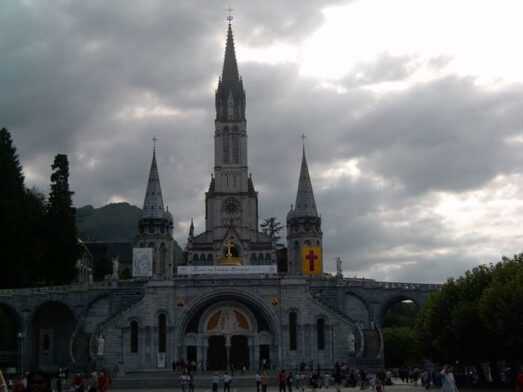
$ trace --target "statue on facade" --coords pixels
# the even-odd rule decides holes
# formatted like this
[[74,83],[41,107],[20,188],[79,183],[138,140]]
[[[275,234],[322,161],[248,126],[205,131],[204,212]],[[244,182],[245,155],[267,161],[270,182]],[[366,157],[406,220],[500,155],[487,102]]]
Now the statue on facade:
[[103,356],[104,354],[104,350],[105,340],[102,333],[100,333],[97,338],[97,356]]
[[350,353],[354,353],[356,351],[355,342],[355,337],[353,332],[351,331],[348,336],[348,343],[349,351]]
[[340,257],[337,257],[336,260],[336,265],[337,277],[343,277],[342,265],[342,261]]
[[118,280],[119,276],[118,269],[119,271],[119,258],[118,256],[114,256],[112,260],[112,279],[114,280]]

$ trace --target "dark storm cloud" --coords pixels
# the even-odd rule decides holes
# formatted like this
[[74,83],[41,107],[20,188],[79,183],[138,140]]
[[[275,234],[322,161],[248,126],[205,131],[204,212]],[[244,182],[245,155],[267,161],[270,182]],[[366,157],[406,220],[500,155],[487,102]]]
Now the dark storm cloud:
[[[307,152],[317,199],[323,220],[327,268],[333,270],[333,257],[343,256],[345,269],[392,279],[441,280],[474,264],[463,249],[485,239],[478,234],[464,240],[447,233],[441,216],[429,213],[433,191],[461,192],[482,187],[499,174],[515,172],[522,164],[517,145],[506,140],[521,133],[523,89],[517,85],[490,91],[477,86],[473,79],[453,77],[414,85],[401,92],[379,95],[366,88],[384,82],[400,82],[410,77],[420,64],[415,57],[383,54],[374,61],[358,64],[339,84],[346,89],[342,95],[310,78],[300,77],[298,66],[239,62],[246,90],[249,140],[249,160],[259,194],[261,217],[276,216],[283,222],[290,205],[294,201],[301,155],[301,133],[306,133]],[[0,125],[10,128],[32,183],[46,190],[50,163],[55,153],[68,152],[71,162],[71,180],[77,206],[89,203],[99,206],[118,196],[141,206],[151,158],[153,136],[159,137],[158,160],[164,195],[176,222],[175,238],[183,245],[186,237],[186,223],[194,216],[199,230],[203,229],[204,198],[213,164],[213,91],[222,66],[225,36],[225,5],[209,1],[96,1],[24,2],[4,1],[0,15],[0,87]],[[322,7],[348,2],[324,1],[279,2],[235,3],[235,39],[244,47],[266,46],[274,42],[297,43],[323,24]],[[325,172],[341,167],[350,159],[356,159],[362,176],[338,175],[330,178]],[[430,67],[443,68],[450,59],[443,57],[430,59]],[[433,276],[426,276],[426,265],[434,266]]]

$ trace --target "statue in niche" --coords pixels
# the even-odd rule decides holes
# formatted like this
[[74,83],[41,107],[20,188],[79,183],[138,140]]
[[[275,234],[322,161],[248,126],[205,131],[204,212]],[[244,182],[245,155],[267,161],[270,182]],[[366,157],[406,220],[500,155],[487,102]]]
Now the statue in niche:
[[102,333],[100,333],[97,338],[97,354],[98,356],[102,356],[104,355],[104,351],[105,341],[104,337]]

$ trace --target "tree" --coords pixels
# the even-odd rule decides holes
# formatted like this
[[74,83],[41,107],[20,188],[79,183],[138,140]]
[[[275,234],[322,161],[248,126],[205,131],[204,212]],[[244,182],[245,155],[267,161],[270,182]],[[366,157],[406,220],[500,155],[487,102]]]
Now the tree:
[[383,333],[385,357],[385,364],[387,368],[394,367],[410,366],[417,363],[420,357],[414,329],[411,327],[389,327],[383,329]]
[[78,243],[77,229],[75,223],[75,210],[72,204],[72,198],[73,192],[70,191],[68,182],[69,176],[69,167],[67,155],[63,154],[59,154],[55,156],[52,166],[53,171],[51,177],[51,191],[49,197],[47,216],[47,228],[49,249],[46,268],[43,275],[47,283],[61,284],[70,283],[74,278],[76,273],[75,266],[80,254]]
[[401,301],[390,306],[385,315],[383,325],[383,334],[385,353],[385,363],[386,367],[396,367],[407,366],[416,363],[420,357],[415,333],[414,326],[418,310],[417,304],[411,301]]
[[0,228],[0,236],[2,243],[2,271],[0,275],[0,287],[19,287],[27,283],[25,279],[29,261],[24,256],[24,252],[28,246],[27,230],[30,226],[31,218],[28,222],[25,205],[26,197],[22,167],[19,161],[15,146],[7,129],[3,128],[0,131],[0,176],[2,183],[0,187],[0,214],[2,218]]
[[456,280],[450,279],[445,283],[440,291],[432,294],[421,311],[416,322],[416,331],[421,350],[425,355],[433,359],[445,362],[456,360],[471,362],[488,359],[491,355],[493,343],[489,337],[489,334],[479,316],[478,307],[479,300],[484,291],[489,285],[492,279],[491,268],[484,265],[475,268]]
[[490,285],[483,293],[479,302],[479,314],[481,320],[490,334],[493,340],[497,342],[493,355],[498,359],[519,360],[523,351],[523,337],[522,333],[523,319],[523,254],[518,254],[512,259],[505,258],[493,268],[493,277]]
[[264,233],[271,238],[274,247],[280,247],[283,245],[279,241],[281,237],[277,234],[283,229],[283,227],[280,222],[274,217],[265,218],[263,223],[260,225],[263,233]]

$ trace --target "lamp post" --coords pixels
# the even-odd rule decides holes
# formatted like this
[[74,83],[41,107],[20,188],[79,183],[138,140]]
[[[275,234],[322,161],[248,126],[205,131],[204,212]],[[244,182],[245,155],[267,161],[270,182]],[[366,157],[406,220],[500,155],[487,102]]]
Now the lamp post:
[[19,348],[18,352],[19,364],[18,368],[19,368],[20,375],[23,375],[23,343],[25,336],[22,330],[17,333],[17,336]]

